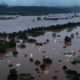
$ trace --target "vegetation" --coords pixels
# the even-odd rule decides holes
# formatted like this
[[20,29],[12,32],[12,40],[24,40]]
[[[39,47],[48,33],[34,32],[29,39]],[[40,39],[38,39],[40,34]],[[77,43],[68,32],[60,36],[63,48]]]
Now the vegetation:
[[42,47],[43,43],[34,43],[37,45],[41,45]]
[[70,80],[79,80],[80,76],[80,72],[79,74],[74,70],[67,70],[66,73],[68,74],[72,74],[76,76],[72,79]]
[[6,53],[6,49],[10,48],[11,47],[16,47],[16,44],[14,40],[9,41],[11,42],[4,41],[0,41],[0,53]]
[[26,53],[24,56],[27,57]]
[[[42,31],[42,28],[38,29],[40,28],[32,28],[29,33],[30,36],[35,37],[45,34],[45,32],[41,32],[40,30],[41,29]],[[40,32],[38,32],[39,30]]]
[[37,17],[37,20],[41,20],[41,17]]
[[62,62],[62,60],[59,60],[59,62]]
[[6,53],[6,50],[2,48],[0,48],[0,53]]
[[10,73],[7,78],[9,80],[17,80],[17,71],[14,69],[12,69],[8,72]]
[[[9,42],[5,41],[0,41],[0,48],[4,49],[6,49],[10,47],[9,44]],[[0,50],[1,50],[2,49],[0,49]]]
[[10,41],[10,47],[16,47],[16,42],[13,40],[15,39],[11,40]]
[[21,44],[20,43],[20,48],[25,48],[26,46],[27,45]]
[[7,66],[11,67],[14,65],[10,64]]
[[74,34],[71,34],[71,37],[74,38]]
[[10,18],[2,17],[4,18],[0,18],[0,20],[7,20],[14,19],[16,18],[12,18],[8,17]]
[[49,39],[47,39],[46,42],[49,42]]
[[48,64],[52,63],[52,60],[48,58],[44,58],[43,61],[44,63]]
[[53,13],[67,13],[71,12],[71,9],[70,8],[65,10],[64,8],[53,7],[49,7],[39,6],[40,7],[36,6],[14,6],[10,7],[12,6],[8,7],[5,3],[5,5],[0,5],[0,15],[7,15],[5,14],[10,15],[23,15],[21,16],[32,15],[30,16],[35,15],[44,15],[45,14],[46,15],[51,13],[55,14]]
[[45,44],[46,44],[46,42],[42,43]]
[[30,77],[31,80],[36,79],[34,77]]
[[66,72],[67,74],[71,74],[78,75],[78,73],[74,70],[67,70]]
[[20,54],[16,51],[13,51],[13,54]]
[[21,31],[20,31],[16,34],[19,39],[28,39],[27,35],[25,35],[27,34]]
[[64,40],[66,42],[71,42],[71,38],[67,36],[66,36]]
[[60,35],[57,36],[60,37]]
[[40,64],[40,62],[41,61],[37,60],[35,62],[36,65]]
[[67,66],[65,65],[61,68],[63,69],[67,69]]
[[30,57],[30,61],[33,61],[32,57],[31,59]]
[[79,76],[76,75],[72,80],[80,80]]
[[73,61],[70,63],[75,64],[76,64],[76,61]]
[[43,71],[44,70],[46,69],[46,65],[45,64],[41,64],[40,67]]
[[58,77],[57,76],[53,76],[53,79],[58,79]]
[[28,39],[28,42],[36,42],[36,40],[34,39]]
[[39,71],[39,69],[37,68],[34,70]]
[[76,32],[76,36],[77,35],[80,33]]

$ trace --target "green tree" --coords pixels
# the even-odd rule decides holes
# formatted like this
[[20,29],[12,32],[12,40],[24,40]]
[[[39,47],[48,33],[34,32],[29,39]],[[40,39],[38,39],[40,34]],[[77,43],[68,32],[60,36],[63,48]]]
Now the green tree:
[[10,73],[7,78],[7,79],[12,80],[17,80],[17,72],[14,68],[10,70],[9,73]]
[[16,42],[13,40],[15,39],[11,40],[10,41],[10,47],[16,47]]

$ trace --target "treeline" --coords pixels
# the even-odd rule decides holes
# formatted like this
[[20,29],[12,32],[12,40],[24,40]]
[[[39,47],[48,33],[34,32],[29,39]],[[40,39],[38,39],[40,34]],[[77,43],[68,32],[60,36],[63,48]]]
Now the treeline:
[[45,27],[44,26],[40,27],[30,28],[32,29],[28,28],[27,30],[17,32],[9,33],[5,33],[7,32],[0,33],[0,36],[4,36],[4,37],[8,35],[9,35],[9,38],[17,36],[18,38],[23,39],[28,39],[27,36],[28,35],[35,37],[38,36],[45,34],[45,30],[50,30],[63,29],[68,27],[72,27],[75,26],[80,25],[80,22],[74,23],[69,22],[69,23],[64,24],[60,25],[59,24],[57,25],[53,25]]
[[[8,38],[15,38],[16,37],[20,39],[25,39],[29,41],[27,42],[36,42],[36,40],[34,39],[30,39],[29,40],[28,35],[34,37],[41,36],[39,35],[44,35],[46,30],[54,30],[59,29],[57,30],[62,29],[69,27],[71,27],[75,26],[80,25],[80,22],[74,23],[69,23],[71,22],[64,24],[61,25],[57,24],[59,25],[55,25],[44,27],[45,26],[33,28],[30,29],[29,27],[27,30],[17,32],[9,33],[5,33],[7,32],[0,33],[1,38],[2,37],[4,37],[8,36]],[[7,51],[5,49],[12,47],[16,47],[16,45],[15,40],[10,40],[10,42],[4,42],[3,39],[0,43],[0,47],[1,45],[0,49],[0,53],[4,53]],[[67,42],[71,42],[71,38],[67,37],[65,37],[65,41]],[[35,44],[38,45],[44,45],[40,43],[41,44],[37,43]],[[48,39],[47,42],[49,42]],[[77,34],[78,34],[78,33],[77,32]]]
[[69,10],[67,9],[55,7],[46,7],[32,6],[14,6],[10,7],[6,5],[0,5],[0,15],[23,15],[21,16],[30,15],[41,15],[45,14],[46,15],[52,13],[52,14],[57,13],[67,13],[71,12],[70,8]]

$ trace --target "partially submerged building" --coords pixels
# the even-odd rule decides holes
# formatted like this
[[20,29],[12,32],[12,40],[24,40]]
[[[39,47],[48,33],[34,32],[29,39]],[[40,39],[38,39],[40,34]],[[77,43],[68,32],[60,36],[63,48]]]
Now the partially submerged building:
[[30,77],[31,79],[31,74],[29,73],[20,73],[18,76],[18,80],[31,80]]
[[79,62],[80,62],[80,56],[76,56],[78,57],[74,57],[74,61]]
[[67,53],[64,53],[65,56],[70,57],[75,55],[75,52],[71,52]]

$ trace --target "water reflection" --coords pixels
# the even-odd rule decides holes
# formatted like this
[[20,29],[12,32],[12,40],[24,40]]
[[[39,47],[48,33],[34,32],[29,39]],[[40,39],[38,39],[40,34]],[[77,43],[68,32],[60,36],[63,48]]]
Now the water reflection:
[[7,63],[10,63],[10,60],[7,60]]
[[71,46],[71,42],[64,42],[64,43],[66,47],[67,49],[69,45],[70,46]]
[[32,58],[33,57],[33,53],[29,53],[30,57]]
[[56,48],[53,48],[54,51]]
[[50,71],[44,71],[44,72],[46,75],[49,74]]
[[55,45],[57,41],[55,39],[54,41]]
[[0,57],[5,56],[7,54],[5,53],[0,53]]
[[67,59],[65,60],[69,62],[70,60],[71,59]]
[[14,48],[9,48],[7,49],[7,53],[11,52],[16,51],[16,50],[15,46]]
[[13,54],[14,57],[18,57],[20,55],[18,54]]
[[65,30],[67,30],[67,32],[71,32],[72,31],[74,27],[69,27]]

